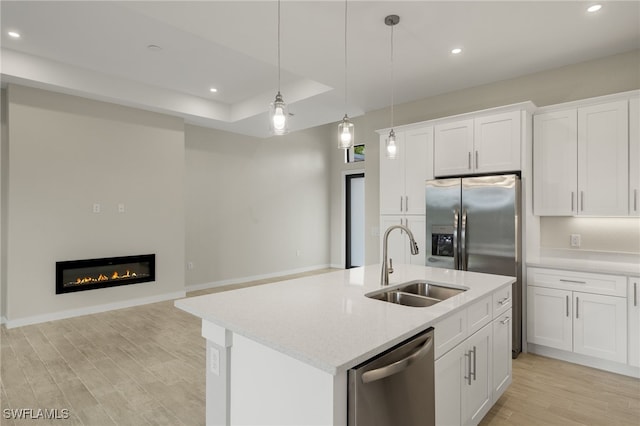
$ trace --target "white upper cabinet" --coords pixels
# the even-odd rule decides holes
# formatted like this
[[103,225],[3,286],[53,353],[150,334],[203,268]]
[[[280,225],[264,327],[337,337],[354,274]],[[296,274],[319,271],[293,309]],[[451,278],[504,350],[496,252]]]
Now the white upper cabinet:
[[545,113],[534,116],[534,154],[533,161],[535,184],[533,193],[534,199],[534,210],[537,215],[571,215],[575,214],[577,182],[577,109],[572,109],[563,111]]
[[636,97],[630,100],[629,105],[629,194],[629,211],[631,216],[640,216],[640,99]]
[[629,105],[628,95],[619,99],[587,104],[573,103],[571,108],[563,109],[552,108],[550,112],[542,112],[534,116],[534,141],[533,145],[534,175],[534,211],[535,215],[558,216],[584,215],[589,216],[615,216],[640,215],[634,211],[634,189],[640,180],[636,164],[640,163],[636,135],[634,142],[629,136],[637,132],[637,117],[629,118],[630,113],[637,115],[637,103]]
[[476,173],[504,172],[520,170],[521,146],[521,111],[512,111],[485,117],[477,117],[474,122],[474,164]]
[[396,132],[396,142],[398,154],[396,159],[391,160],[386,157],[386,143],[387,135],[381,135],[380,140],[380,214],[384,215],[391,214],[424,214],[425,210],[424,185],[426,180],[433,178],[433,126]]
[[436,176],[458,175],[472,173],[472,158],[474,130],[474,124],[472,119],[448,123],[435,125],[434,170]]
[[629,145],[628,128],[628,101],[625,100],[582,108],[578,108],[578,183],[579,201],[578,214],[591,215],[628,215],[628,149]]
[[484,115],[473,118],[440,124],[435,126],[435,140],[434,167],[436,176],[446,176],[487,173],[517,171],[521,169],[520,161],[521,155],[521,110],[515,110],[489,115]]

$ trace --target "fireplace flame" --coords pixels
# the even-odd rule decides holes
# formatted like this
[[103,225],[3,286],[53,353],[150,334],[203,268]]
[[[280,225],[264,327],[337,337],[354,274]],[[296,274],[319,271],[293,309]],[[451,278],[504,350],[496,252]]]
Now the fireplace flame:
[[112,280],[124,279],[137,277],[137,273],[127,270],[125,274],[120,275],[118,271],[113,272],[110,277],[104,274],[100,274],[97,278],[93,277],[80,277],[76,278],[75,284],[80,284],[100,282]]

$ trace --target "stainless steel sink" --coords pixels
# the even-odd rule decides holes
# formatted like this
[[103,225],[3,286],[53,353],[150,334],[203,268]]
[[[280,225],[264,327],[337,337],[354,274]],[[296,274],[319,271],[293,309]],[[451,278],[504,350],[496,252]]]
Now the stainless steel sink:
[[457,288],[434,284],[424,281],[417,280],[367,294],[365,295],[370,298],[400,305],[416,307],[428,307],[461,293],[467,290],[464,288]]
[[422,296],[424,296],[440,300],[444,300],[466,291],[466,289],[449,287],[430,283],[423,281],[417,280],[402,285],[396,290],[406,293]]

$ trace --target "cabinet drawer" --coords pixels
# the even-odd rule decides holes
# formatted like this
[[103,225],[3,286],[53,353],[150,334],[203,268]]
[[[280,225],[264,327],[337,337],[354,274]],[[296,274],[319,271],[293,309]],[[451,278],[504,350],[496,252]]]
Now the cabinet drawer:
[[530,267],[528,270],[528,285],[551,288],[614,296],[622,297],[626,297],[626,277],[622,276],[572,271]]
[[463,310],[448,317],[434,325],[435,335],[434,334],[435,350],[435,359],[436,359],[443,355],[464,340],[467,336],[467,310]]
[[487,324],[492,320],[492,296],[490,295],[467,307],[467,311],[468,319],[467,317],[468,331],[470,336]]
[[502,314],[508,310],[512,307],[512,284],[502,289],[496,291],[492,294],[493,314],[492,316],[494,319]]

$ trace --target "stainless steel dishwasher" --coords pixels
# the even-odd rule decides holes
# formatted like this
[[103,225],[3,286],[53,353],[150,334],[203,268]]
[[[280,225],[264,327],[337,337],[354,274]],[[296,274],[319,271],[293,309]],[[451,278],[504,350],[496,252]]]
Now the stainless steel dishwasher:
[[348,371],[348,426],[435,426],[435,419],[433,328],[428,329]]

